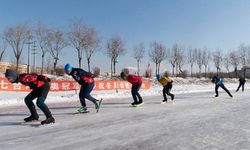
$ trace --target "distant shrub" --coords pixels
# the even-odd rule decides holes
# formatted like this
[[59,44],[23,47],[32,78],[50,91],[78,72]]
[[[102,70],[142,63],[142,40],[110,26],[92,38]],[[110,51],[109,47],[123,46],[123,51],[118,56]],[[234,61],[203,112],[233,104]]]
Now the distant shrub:
[[64,68],[59,67],[55,69],[55,71],[56,75],[60,76],[64,76],[65,72],[64,73]]
[[93,69],[93,73],[95,77],[98,77],[100,74],[100,68],[98,67],[94,67]]
[[188,76],[188,72],[189,71],[185,70],[184,71],[178,74],[177,73],[177,77],[187,78]]

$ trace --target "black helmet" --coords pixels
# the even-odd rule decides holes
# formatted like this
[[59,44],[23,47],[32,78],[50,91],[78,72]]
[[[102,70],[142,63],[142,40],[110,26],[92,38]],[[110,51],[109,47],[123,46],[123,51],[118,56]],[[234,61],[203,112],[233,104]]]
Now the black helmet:
[[18,75],[19,75],[17,71],[12,69],[6,69],[5,76],[7,79],[8,77],[9,82],[13,83],[17,83],[18,81]]
[[125,76],[125,74],[126,73],[122,72],[121,71],[120,76],[123,80]]
[[218,77],[216,75],[214,76],[213,76],[211,81],[214,83],[217,79],[218,81]]

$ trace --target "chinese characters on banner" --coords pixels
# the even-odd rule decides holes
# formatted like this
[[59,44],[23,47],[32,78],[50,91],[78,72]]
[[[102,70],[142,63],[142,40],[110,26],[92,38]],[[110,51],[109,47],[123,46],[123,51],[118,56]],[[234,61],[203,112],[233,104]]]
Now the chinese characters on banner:
[[[122,90],[130,90],[132,85],[129,83],[125,81],[121,81],[105,80],[102,81],[96,80],[94,90],[117,90],[115,89]],[[65,91],[76,90],[80,89],[81,86],[76,82],[72,80],[52,80],[51,82],[51,86],[50,91]],[[20,83],[18,84],[13,84],[9,83],[7,79],[3,78],[0,78],[0,91],[18,91],[23,92],[30,91],[29,87],[27,86],[21,85]],[[144,81],[146,82],[143,82],[141,89],[148,89],[150,88],[150,84],[148,81]]]

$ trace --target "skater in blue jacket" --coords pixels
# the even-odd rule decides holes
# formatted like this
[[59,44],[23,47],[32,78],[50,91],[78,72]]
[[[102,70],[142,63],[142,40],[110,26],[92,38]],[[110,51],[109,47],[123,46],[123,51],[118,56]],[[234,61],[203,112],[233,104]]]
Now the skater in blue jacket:
[[229,91],[224,85],[224,83],[223,79],[222,79],[217,76],[213,76],[212,80],[211,80],[215,85],[215,93],[216,93],[215,97],[216,97],[220,96],[218,94],[218,88],[220,87],[226,91],[230,97],[233,97]]
[[78,110],[78,112],[83,113],[88,112],[86,105],[85,98],[86,98],[91,101],[95,104],[95,108],[98,109],[99,109],[99,100],[96,99],[90,95],[90,94],[94,87],[94,74],[93,74],[90,72],[86,72],[85,70],[78,68],[73,68],[70,64],[66,64],[64,68],[64,72],[65,70],[66,74],[71,75],[74,79],[76,81],[81,85],[80,94],[79,92],[79,97],[81,105],[81,106]]

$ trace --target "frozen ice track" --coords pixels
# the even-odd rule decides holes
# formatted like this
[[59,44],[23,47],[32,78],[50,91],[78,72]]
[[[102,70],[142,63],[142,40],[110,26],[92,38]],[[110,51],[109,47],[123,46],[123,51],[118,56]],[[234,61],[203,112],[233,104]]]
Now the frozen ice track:
[[[145,106],[138,108],[128,107],[132,100],[129,98],[104,100],[99,113],[95,113],[92,103],[88,103],[90,113],[77,115],[72,115],[77,109],[80,103],[69,103],[51,104],[49,105],[57,123],[53,125],[43,126],[36,126],[24,125],[20,122],[28,115],[28,111],[25,106],[11,107],[7,107],[0,110],[0,149],[3,150],[23,149],[27,150],[40,149],[58,149],[62,150],[75,149],[85,149],[90,150],[94,149],[107,150],[130,150],[137,149],[150,150],[165,149],[176,150],[225,149],[230,150],[249,149],[250,145],[250,91],[240,92],[234,95],[233,99],[229,98],[227,94],[221,91],[219,98],[214,98],[214,93],[200,93],[176,95],[176,102],[161,105],[162,96],[155,96],[145,97]],[[40,116],[40,120],[44,119],[44,115],[38,109]]]

